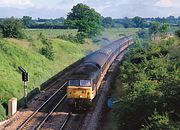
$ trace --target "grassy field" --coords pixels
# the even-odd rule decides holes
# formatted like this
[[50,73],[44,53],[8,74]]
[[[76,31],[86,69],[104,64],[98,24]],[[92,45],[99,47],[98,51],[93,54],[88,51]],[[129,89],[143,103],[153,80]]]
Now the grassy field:
[[51,38],[49,39],[55,38],[60,35],[66,35],[70,34],[74,35],[78,32],[77,31],[76,29],[25,29],[24,32],[25,33],[27,37],[32,37],[32,39],[34,39],[38,38],[38,37],[41,33],[47,38]]
[[108,28],[110,29],[105,29],[105,31],[103,32],[101,37],[103,37],[107,38],[112,41],[122,37],[125,36],[131,35],[137,32],[138,31],[140,30],[137,28]]

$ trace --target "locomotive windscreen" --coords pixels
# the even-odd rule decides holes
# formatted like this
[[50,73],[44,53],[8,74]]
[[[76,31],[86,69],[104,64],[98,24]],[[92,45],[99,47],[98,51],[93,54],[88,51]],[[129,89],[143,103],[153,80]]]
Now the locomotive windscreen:
[[87,86],[91,86],[91,80],[69,80],[69,84],[68,82],[69,86],[81,86],[86,87]]
[[80,80],[80,86],[91,86],[91,84],[90,80]]
[[80,84],[79,80],[69,80],[69,86],[79,86]]

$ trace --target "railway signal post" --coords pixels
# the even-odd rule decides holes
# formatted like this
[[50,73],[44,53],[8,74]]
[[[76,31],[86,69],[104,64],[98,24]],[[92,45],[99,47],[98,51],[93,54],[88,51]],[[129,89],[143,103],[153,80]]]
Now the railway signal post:
[[26,105],[27,101],[27,95],[28,91],[27,93],[28,81],[28,72],[25,72],[27,71],[23,68],[21,67],[23,66],[19,66],[18,68],[22,73],[22,81],[24,81],[24,95],[25,103],[25,107],[27,107],[27,103]]

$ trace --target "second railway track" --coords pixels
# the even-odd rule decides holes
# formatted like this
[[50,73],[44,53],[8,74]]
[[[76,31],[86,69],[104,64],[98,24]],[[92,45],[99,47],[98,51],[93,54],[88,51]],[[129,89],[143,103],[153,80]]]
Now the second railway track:
[[32,115],[27,118],[17,129],[18,130],[28,130],[39,129],[48,118],[51,114],[63,101],[66,97],[66,88],[65,84],[67,83],[64,83],[54,94],[35,111],[34,111]]
[[60,126],[59,130],[81,130],[82,125],[84,121],[85,116],[86,118],[86,113],[82,114],[83,113],[79,114],[76,113],[77,114],[73,113],[68,113],[68,114],[65,119],[61,126]]

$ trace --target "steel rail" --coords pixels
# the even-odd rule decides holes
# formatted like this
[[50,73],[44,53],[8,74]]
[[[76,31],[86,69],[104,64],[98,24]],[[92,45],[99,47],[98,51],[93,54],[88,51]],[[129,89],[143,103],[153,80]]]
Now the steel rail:
[[65,84],[68,82],[65,82],[52,96],[37,109],[37,110],[32,113],[34,114],[31,114],[20,126],[16,129],[19,130],[20,130],[24,128],[27,123],[28,125],[28,122],[41,110],[47,103],[48,105],[48,103],[58,92],[62,90],[63,87],[65,87]]
[[65,127],[67,123],[72,115],[72,113],[68,113],[68,114],[65,120],[59,129],[59,130],[63,130]]
[[57,108],[64,100],[66,98],[67,94],[66,93],[63,97],[56,105],[49,113],[43,120],[35,129],[38,130],[43,126],[46,121]]

